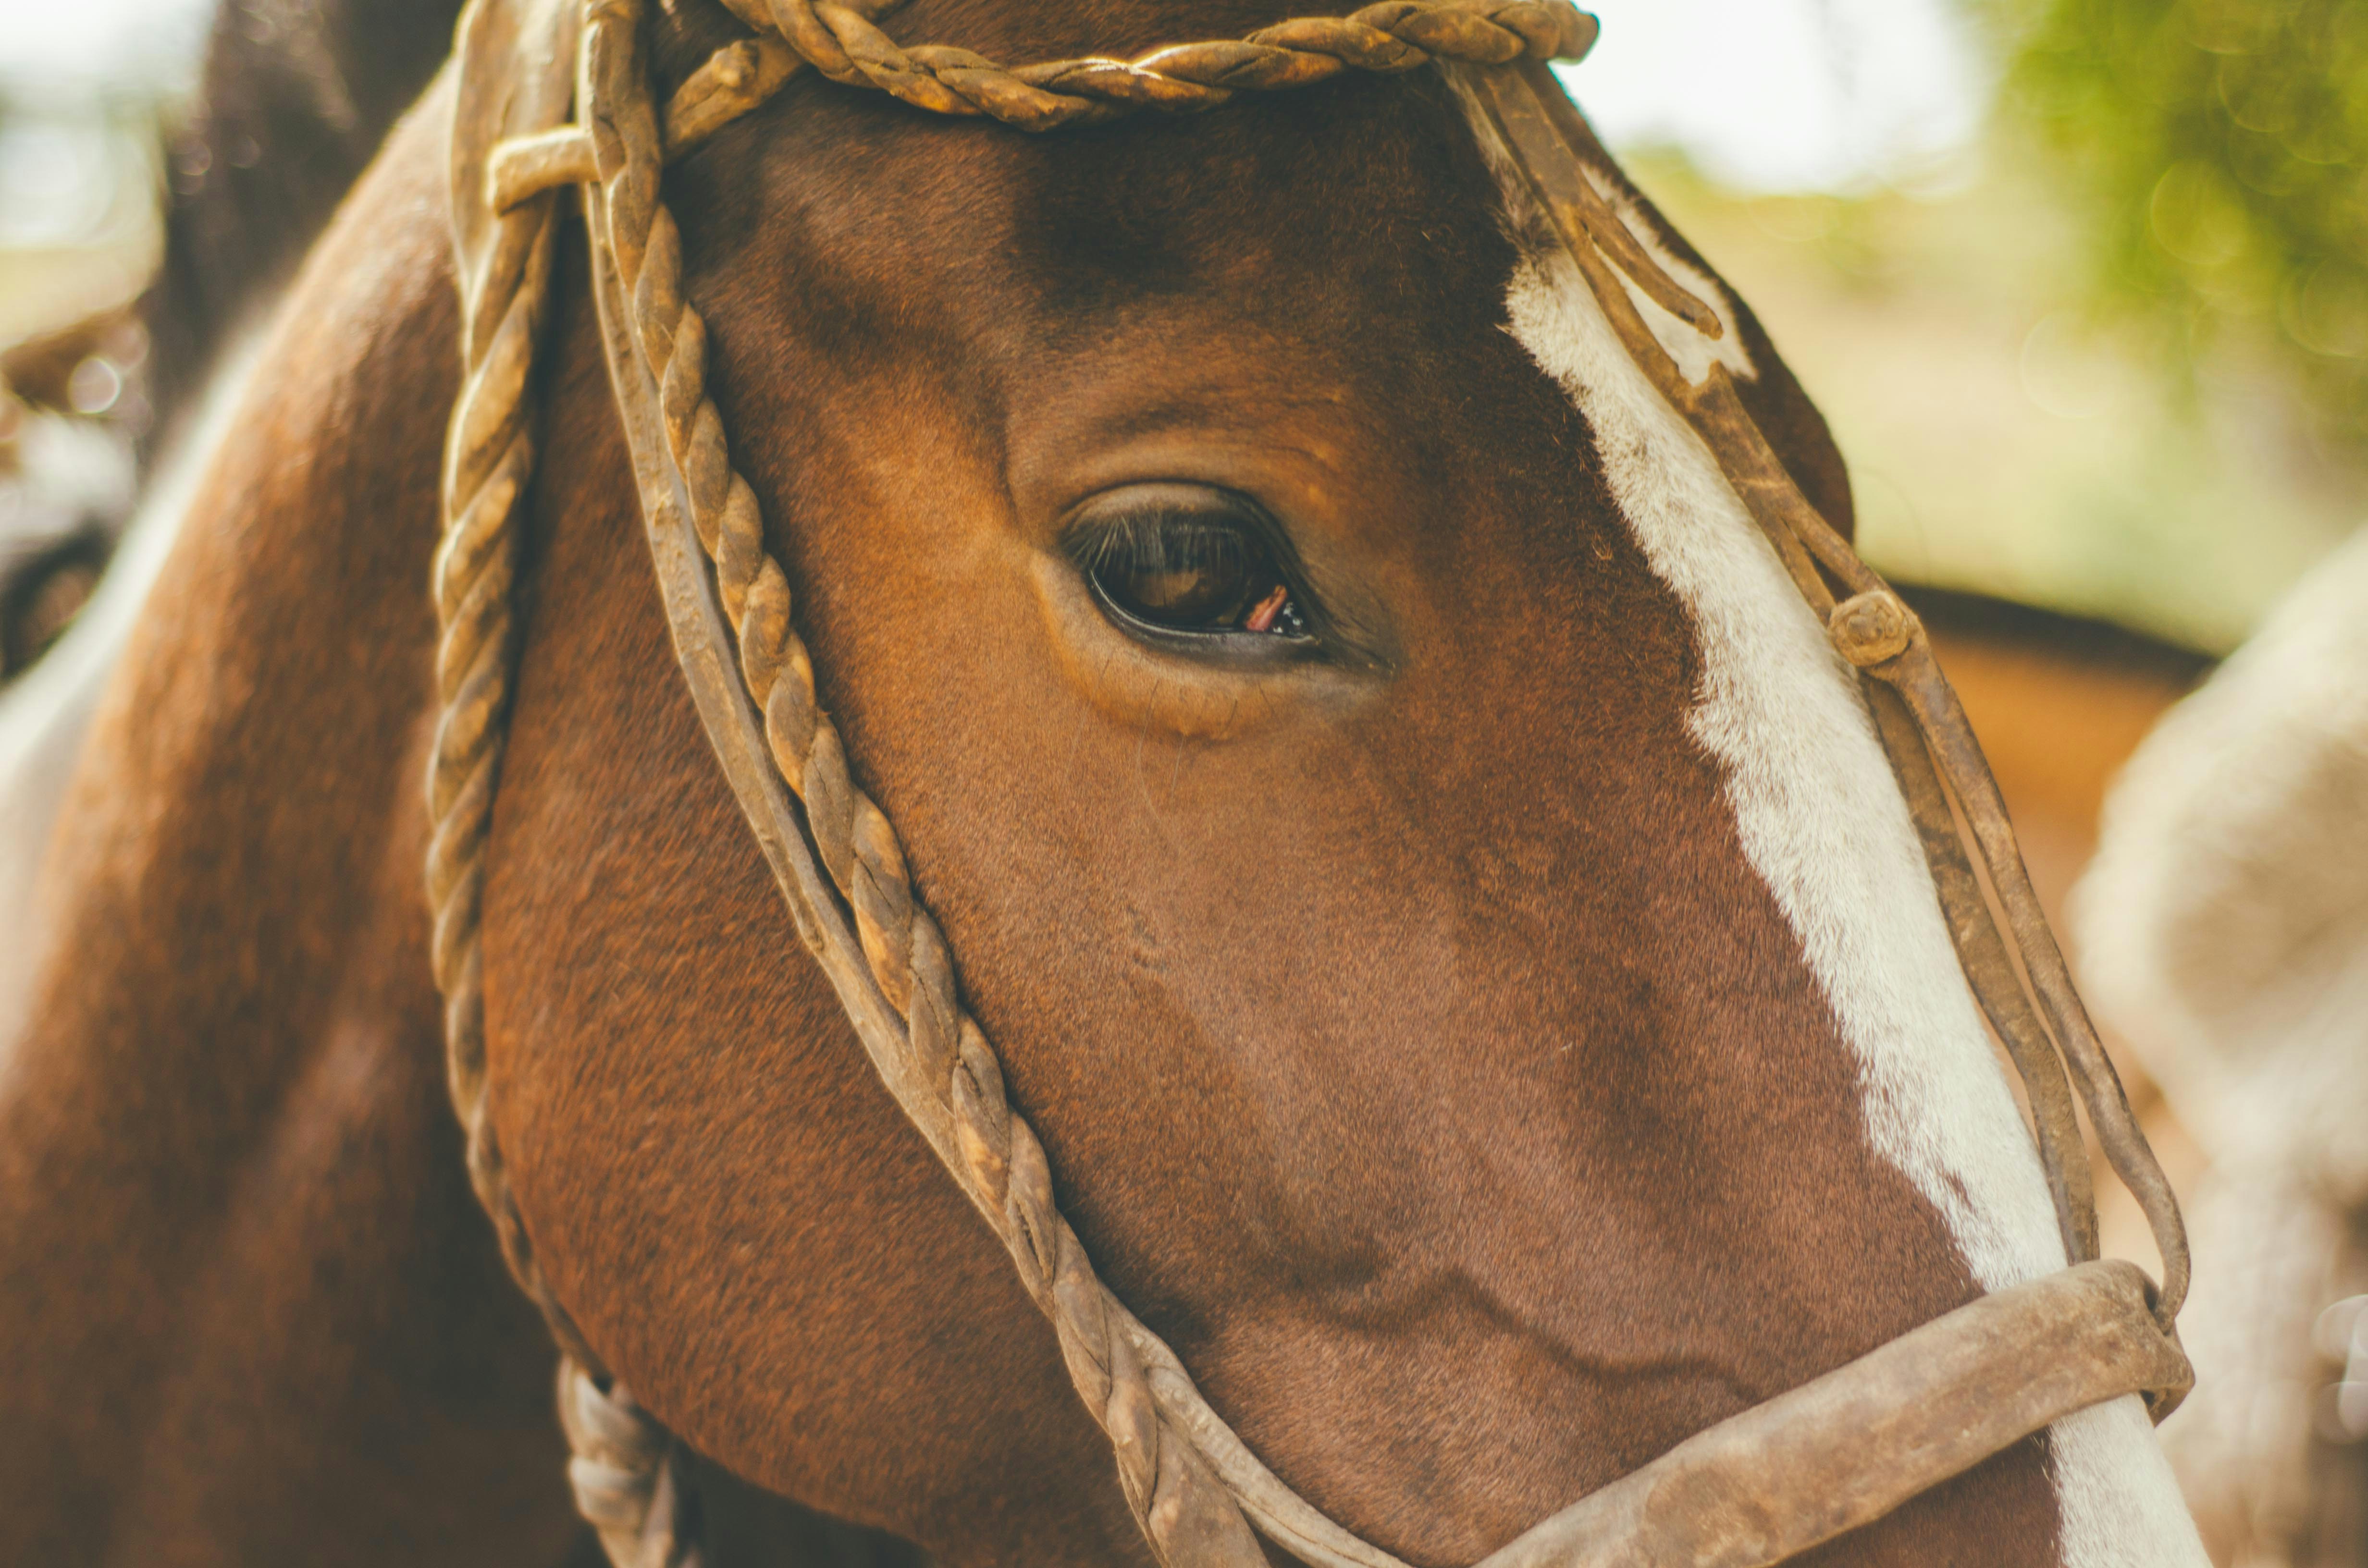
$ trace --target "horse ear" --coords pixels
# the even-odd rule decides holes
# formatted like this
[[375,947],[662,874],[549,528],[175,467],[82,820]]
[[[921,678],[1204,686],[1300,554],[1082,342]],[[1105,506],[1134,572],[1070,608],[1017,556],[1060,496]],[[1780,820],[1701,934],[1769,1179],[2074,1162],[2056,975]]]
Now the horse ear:
[[1599,142],[1595,150],[1619,205],[1645,227],[1664,252],[1714,282],[1722,314],[1727,317],[1752,368],[1752,375],[1736,377],[1737,389],[1746,406],[1806,498],[1845,539],[1854,536],[1855,508],[1848,468],[1827,421],[1774,347],[1763,326],[1738,291],[1705,259]]

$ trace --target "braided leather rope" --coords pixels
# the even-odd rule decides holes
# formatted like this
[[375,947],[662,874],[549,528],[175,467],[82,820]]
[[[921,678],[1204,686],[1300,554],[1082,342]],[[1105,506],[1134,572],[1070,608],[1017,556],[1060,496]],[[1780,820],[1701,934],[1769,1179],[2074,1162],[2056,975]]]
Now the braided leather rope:
[[[1585,51],[1596,29],[1565,0],[1387,0],[1349,16],[1289,21],[1239,41],[1178,46],[1128,62],[1078,59],[1010,70],[962,50],[898,47],[860,10],[807,0],[724,0],[760,36],[721,51],[659,111],[641,51],[644,0],[586,0],[575,95],[581,126],[527,122],[459,163],[495,227],[484,264],[463,269],[467,383],[453,419],[437,578],[444,711],[431,783],[437,829],[430,872],[438,980],[446,989],[454,1099],[468,1132],[472,1173],[518,1278],[544,1311],[564,1350],[559,1395],[578,1506],[620,1568],[697,1563],[697,1515],[672,1437],[599,1367],[541,1279],[485,1110],[480,922],[485,846],[508,698],[516,517],[534,457],[527,388],[548,301],[555,186],[582,185],[605,324],[633,359],[630,387],[610,347],[618,392],[640,472],[654,535],[688,521],[704,557],[770,764],[803,809],[798,829],[853,923],[800,918],[835,984],[858,970],[894,1021],[869,1028],[860,995],[848,1007],[874,1065],[1008,1249],[1025,1286],[1053,1324],[1077,1392],[1110,1437],[1125,1496],[1162,1563],[1252,1568],[1266,1562],[1250,1523],[1299,1557],[1327,1568],[1406,1568],[1395,1556],[1343,1530],[1269,1472],[1201,1396],[1178,1359],[1108,1291],[1053,1200],[1042,1146],[1007,1099],[995,1053],[963,1007],[944,937],[916,896],[895,832],[851,776],[842,737],[817,703],[811,659],[792,623],[791,592],[706,388],[707,328],[682,293],[680,233],[659,195],[663,166],[810,66],[838,83],[885,91],[921,108],[1044,131],[1142,109],[1201,110],[1239,92],[1302,85],[1353,69],[1395,73],[1429,62],[1497,66]],[[1902,689],[1952,781],[1962,779],[1942,714],[1896,675],[1916,663],[1917,629],[1822,519],[1783,502],[1763,469],[1774,459],[1747,415],[1668,381],[1608,268],[1713,335],[1718,316],[1658,268],[1615,218],[1555,212],[1632,349],[1706,436],[1846,655]],[[2063,1125],[2041,1076],[2032,1085],[2040,1134],[2075,1256],[2094,1254],[2087,1192],[2066,1187]],[[1967,806],[2051,1024],[2069,1034],[2016,902],[1984,833],[1987,801]],[[2119,1131],[2077,1040],[2067,1049],[2117,1167]],[[1837,608],[1811,557],[1859,595]],[[1524,1539],[1543,1543],[1585,1511],[1580,1505]],[[2184,1251],[2171,1264],[2168,1309],[2184,1284]],[[2146,1169],[2123,1171],[2146,1200]]]
[[916,108],[945,115],[985,115],[1030,132],[1106,119],[1140,108],[1188,113],[1224,105],[1238,91],[1267,91],[1307,85],[1349,71],[1400,73],[1439,59],[1481,65],[1582,54],[1594,39],[1594,24],[1564,0],[1384,0],[1347,16],[1288,19],[1239,40],[1167,47],[1132,61],[1064,59],[1013,70],[965,50],[934,46],[903,49],[859,12],[821,0],[723,0],[751,28],[778,35],[797,55],[835,83],[882,90]]
[[[2169,1335],[2190,1284],[2191,1262],[2180,1209],[2080,999],[2032,884],[1998,789],[1960,702],[1938,665],[1919,620],[1797,488],[1723,365],[1713,361],[1700,382],[1691,381],[1638,312],[1624,280],[1713,337],[1724,331],[1716,312],[1670,277],[1628,231],[1589,170],[1610,165],[1580,116],[1551,81],[1520,83],[1521,70],[1457,78],[1459,89],[1474,97],[1539,211],[1559,233],[1627,353],[1664,398],[1695,428],[1844,659],[1860,673],[1876,725],[1922,839],[1964,971],[2030,1089],[2034,1129],[2072,1262],[2098,1256],[2097,1221],[2087,1159],[2069,1096],[2076,1086],[2108,1162],[2144,1210],[2165,1266],[2154,1315]],[[2001,932],[1975,879],[1951,808],[1961,812],[2006,922]]]
[[719,413],[706,392],[706,326],[681,294],[679,233],[658,191],[666,158],[765,99],[803,64],[941,114],[990,116],[1032,131],[1107,119],[1138,108],[1205,109],[1243,90],[1305,85],[1352,70],[1401,73],[1438,59],[1484,64],[1585,51],[1595,27],[1565,0],[1388,0],[1348,17],[1288,21],[1242,40],[1165,49],[1133,63],[1085,59],[1008,71],[963,50],[897,48],[860,12],[832,5],[732,6],[768,36],[719,51],[659,116],[640,51],[643,0],[588,0],[576,94],[582,128],[531,131],[486,153],[484,191],[505,249],[526,258],[468,281],[467,384],[453,421],[438,585],[445,711],[430,786],[437,829],[429,878],[456,1104],[469,1134],[472,1172],[518,1279],[544,1310],[564,1349],[559,1398],[578,1505],[619,1568],[696,1562],[695,1516],[670,1437],[599,1366],[542,1281],[509,1191],[485,1103],[479,921],[491,805],[509,694],[517,517],[534,455],[526,388],[548,303],[553,186],[597,182],[593,243],[632,299],[632,331],[659,398],[669,456],[738,643],[739,666],[781,778],[801,800],[814,851],[852,915],[864,964],[903,1023],[900,1069],[928,1084],[953,1131],[953,1173],[1008,1246],[1025,1286],[1053,1323],[1077,1392],[1110,1437],[1125,1495],[1156,1556],[1178,1568],[1258,1568],[1266,1562],[1244,1510],[1299,1555],[1331,1568],[1405,1568],[1395,1558],[1347,1533],[1272,1478],[1200,1396],[1178,1358],[1110,1294],[1056,1205],[1042,1146],[1008,1103],[995,1054],[961,1004],[947,943],[915,893],[894,829],[852,778],[839,733],[817,704],[811,660],[791,622],[788,578],[766,548],[755,494],[732,466]]
[[[1011,69],[968,51],[939,46],[899,47],[873,21],[896,0],[863,0],[852,6],[805,0],[723,0],[758,36],[721,49],[675,93],[661,119],[661,144],[666,160],[681,157],[737,117],[763,104],[806,66],[842,85],[882,90],[922,109],[951,116],[986,116],[1029,132],[1107,120],[1138,110],[1196,112],[1221,106],[1243,91],[1272,91],[1312,85],[1349,72],[1399,74],[1439,61],[1487,65],[1586,55],[1598,37],[1598,22],[1565,0],[1380,0],[1348,16],[1293,18],[1235,40],[1164,47],[1129,62],[1099,58],[1071,59]],[[488,174],[489,198],[498,211],[558,185],[581,185],[598,177],[588,132],[568,128],[520,140],[499,151]]]
[[[455,213],[461,246],[462,387],[449,425],[441,487],[444,524],[431,574],[440,630],[436,672],[442,709],[431,752],[428,790],[432,831],[427,873],[434,972],[445,1001],[448,1085],[464,1133],[472,1184],[493,1221],[507,1262],[568,1354],[588,1359],[574,1325],[545,1286],[511,1194],[504,1158],[487,1109],[481,927],[486,844],[507,730],[515,655],[514,594],[523,498],[534,470],[537,441],[529,384],[549,310],[559,203],[546,195],[472,224],[473,213]],[[472,16],[462,22],[461,47],[468,49],[472,23],[491,28],[500,18]]]
[[1076,1237],[1053,1204],[1045,1156],[1024,1121],[1008,1112],[994,1057],[959,1001],[944,937],[915,896],[894,830],[852,778],[838,731],[817,704],[811,658],[792,626],[790,585],[765,545],[762,520],[752,490],[732,466],[719,412],[706,392],[706,326],[681,293],[679,230],[657,194],[664,155],[638,47],[639,0],[594,0],[586,23],[582,95],[593,135],[607,249],[632,305],[632,327],[649,375],[659,387],[665,437],[737,641],[741,676],[762,714],[773,761],[803,804],[814,850],[852,913],[865,962],[904,1024],[902,1048],[955,1119],[969,1187],[1011,1251],[1024,1284],[1052,1319],[1078,1392],[1111,1437],[1128,1501],[1163,1562],[1255,1563],[1261,1560],[1247,1527],[1191,1446],[1159,1409]]

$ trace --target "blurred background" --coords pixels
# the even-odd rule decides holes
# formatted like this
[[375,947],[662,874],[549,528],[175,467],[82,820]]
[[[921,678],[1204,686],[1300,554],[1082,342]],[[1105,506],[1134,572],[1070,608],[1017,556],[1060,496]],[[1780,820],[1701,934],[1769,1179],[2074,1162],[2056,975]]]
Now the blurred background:
[[[2362,0],[1596,0],[1603,42],[1565,80],[1639,181],[1756,311],[1832,422],[1856,478],[1863,551],[1923,609],[1998,768],[2044,895],[2059,908],[2091,858],[2110,784],[2151,729],[2368,517],[2368,11]],[[219,337],[237,281],[216,279],[169,312],[137,312],[173,225],[238,221],[266,143],[313,171],[287,222],[313,225],[392,115],[352,66],[373,56],[360,0],[0,0],[0,681],[29,665],[92,592],[173,380],[174,344],[149,341],[154,321]],[[2314,1415],[2313,1389],[2340,1386],[2346,1349],[2320,1344],[2237,1415],[2207,1419],[2280,1426],[2271,1468],[2308,1468],[2315,1488],[2220,1487],[2207,1475],[2252,1460],[2188,1456],[2183,1473],[2224,1565],[2368,1562],[2358,1431],[2368,1431],[2368,1381],[2354,1422]],[[2132,1090],[2183,1193],[2209,1187],[2216,1152],[2146,1072],[2161,1056],[2119,1040]],[[231,112],[202,101],[208,44],[275,60],[277,97]],[[2340,1292],[2332,1263],[2299,1290],[2304,1323]],[[2146,1256],[2132,1209],[2112,1219],[2122,1248]],[[2368,1380],[2368,1325],[2350,1353]]]
[[[2234,648],[2283,588],[2359,520],[2368,440],[2368,213],[2359,158],[2368,146],[2368,7],[2340,0],[1600,0],[1604,41],[1566,80],[1641,180],[1758,311],[1834,422],[1857,476],[1866,552],[1888,574],[2113,623],[2208,655]],[[212,0],[0,0],[0,343],[14,343],[131,298],[160,254],[159,195],[256,156],[254,138],[187,138]],[[307,0],[246,0],[225,7],[226,24],[256,41],[308,25]],[[108,403],[136,385],[94,368],[73,396],[138,423],[142,409]]]
[[0,341],[14,342],[125,300],[144,285],[159,256],[162,126],[186,116],[211,7],[203,0],[81,0],[72,6],[0,0]]
[[1886,574],[2110,620],[2207,653],[2233,648],[2280,592],[2356,524],[2368,441],[2368,203],[2360,180],[2368,142],[2368,6],[2326,0],[1603,0],[1604,40],[1568,83],[1656,197],[1753,304],[1835,424],[1856,473],[1866,551]]

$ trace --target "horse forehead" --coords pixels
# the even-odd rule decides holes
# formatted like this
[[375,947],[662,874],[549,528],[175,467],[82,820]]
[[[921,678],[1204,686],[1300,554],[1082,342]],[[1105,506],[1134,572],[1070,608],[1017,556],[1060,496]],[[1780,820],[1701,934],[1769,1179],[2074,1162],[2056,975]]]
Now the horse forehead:
[[[778,113],[755,118],[669,176],[695,267],[713,273],[818,268],[848,286],[954,317],[967,308],[1001,317],[1016,307],[1076,315],[1146,299],[1221,293],[1239,310],[1288,295],[1299,309],[1394,292],[1468,292],[1493,304],[1512,267],[1495,190],[1467,127],[1431,73],[1383,79],[1359,74],[1296,92],[1240,96],[1221,113],[1134,116],[1116,124],[1030,137],[982,121],[919,115],[888,98],[812,81],[794,88]],[[897,28],[901,37],[937,37],[925,19]],[[1422,324],[1411,315],[1391,324],[1400,332]]]
[[1486,472],[1568,475],[1567,460],[1588,449],[1583,422],[1504,331],[1504,292],[1518,258],[1501,226],[1501,202],[1460,115],[1435,81],[1349,81],[1175,121],[1154,119],[1042,138],[934,119],[822,84],[746,148],[721,149],[684,171],[681,201],[699,297],[725,345],[747,344],[750,364],[797,359],[835,388],[822,402],[849,408],[883,394],[909,412],[917,387],[985,436],[1117,410],[1213,431],[1206,415],[1236,431],[1343,449],[1370,483],[1406,479],[1408,456],[1444,483],[1477,462]]

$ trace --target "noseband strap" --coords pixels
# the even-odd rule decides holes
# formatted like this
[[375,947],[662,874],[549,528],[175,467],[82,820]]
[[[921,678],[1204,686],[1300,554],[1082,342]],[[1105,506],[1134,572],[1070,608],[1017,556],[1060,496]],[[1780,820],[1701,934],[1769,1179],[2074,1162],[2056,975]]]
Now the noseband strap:
[[[580,191],[600,327],[677,658],[716,754],[797,923],[882,1080],[1009,1253],[1025,1287],[1053,1324],[1076,1387],[1111,1439],[1123,1492],[1156,1556],[1170,1568],[1260,1568],[1259,1534],[1321,1568],[1406,1568],[1315,1509],[1265,1467],[1201,1396],[1179,1359],[1109,1291],[1054,1201],[1044,1151],[1006,1093],[995,1052],[962,1005],[947,942],[914,892],[895,831],[854,779],[792,619],[791,591],[706,388],[707,327],[682,292],[680,234],[659,193],[665,165],[807,70],[931,110],[1045,131],[1143,110],[1190,111],[1356,70],[1396,73],[1436,62],[1454,74],[1649,378],[1705,439],[1839,649],[1861,671],[1971,981],[2030,1086],[2037,1133],[2074,1268],[1978,1301],[1720,1426],[1529,1530],[1480,1568],[1759,1568],[1859,1527],[2071,1412],[2136,1392],[2166,1411],[2191,1380],[2171,1326],[2187,1273],[2178,1212],[2048,937],[1987,770],[1914,619],[1798,493],[1721,368],[1691,384],[1636,314],[1630,286],[1712,336],[1719,316],[1656,266],[1595,183],[1609,165],[1544,64],[1591,45],[1596,25],[1564,0],[1384,0],[1347,17],[1292,20],[1239,40],[1011,69],[960,49],[899,47],[873,23],[884,4],[725,0],[757,35],[717,53],[661,110],[641,51],[644,0],[473,0],[461,25],[452,183],[466,370],[448,443],[437,579],[442,713],[431,770],[431,903],[454,1098],[468,1137],[471,1172],[512,1266],[564,1348],[560,1397],[578,1503],[619,1568],[652,1568],[698,1560],[677,1444],[603,1369],[541,1278],[486,1108],[479,927],[485,849],[508,708],[517,529],[535,457],[530,370],[547,318],[560,190]],[[2102,1143],[2154,1221],[2169,1275],[2158,1299],[2133,1265],[2100,1262],[2066,1059]],[[2011,958],[1949,811],[1962,809],[2014,939]]]
[[2063,1416],[2129,1392],[2182,1392],[2192,1377],[2183,1355],[2154,1321],[2151,1286],[2135,1266],[2116,1260],[2087,1263],[2037,1281],[1989,1294],[1892,1341],[1860,1359],[1712,1427],[1533,1528],[1485,1561],[1480,1568],[1755,1568],[1781,1562],[1880,1517]]

